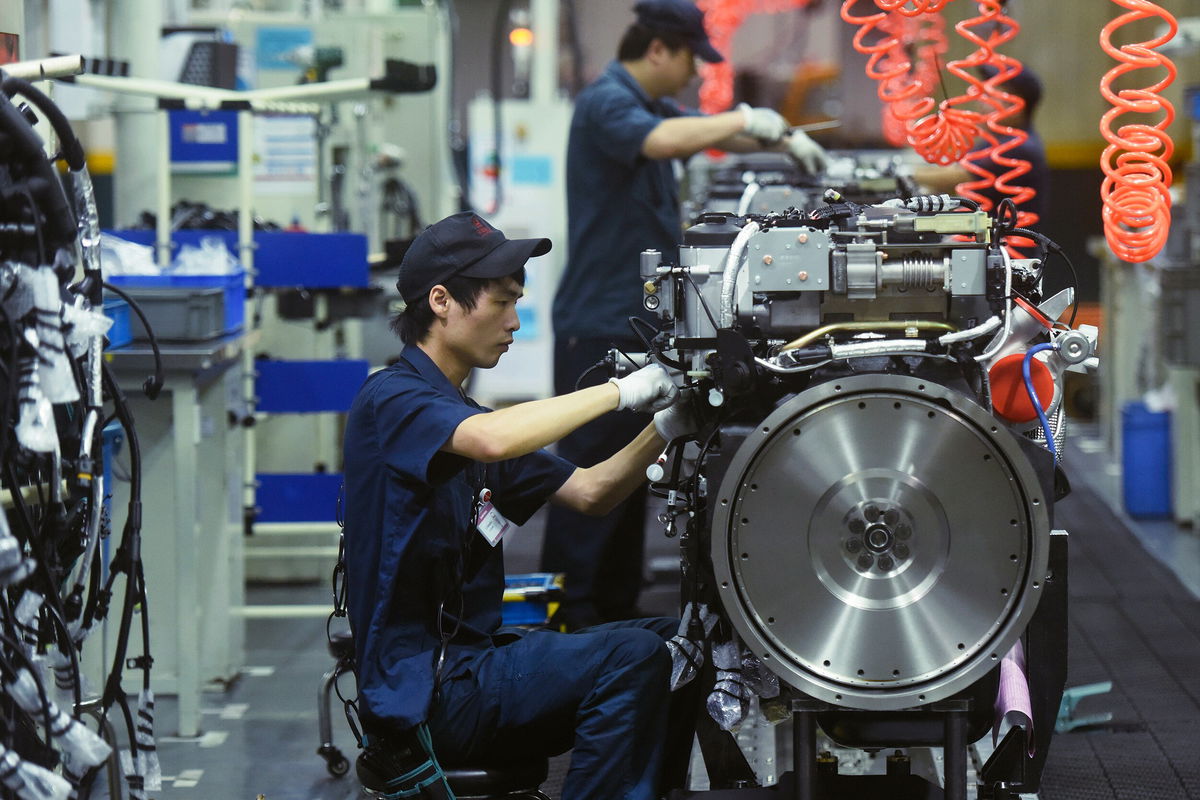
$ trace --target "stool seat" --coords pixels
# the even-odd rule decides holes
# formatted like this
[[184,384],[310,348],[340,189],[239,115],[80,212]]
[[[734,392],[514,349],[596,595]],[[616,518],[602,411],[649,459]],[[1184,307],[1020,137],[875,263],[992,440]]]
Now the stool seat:
[[354,640],[352,634],[349,630],[332,632],[329,637],[328,648],[331,655],[335,660],[340,661],[353,658],[355,650]]
[[487,797],[515,792],[536,790],[548,777],[549,763],[547,758],[540,757],[510,762],[502,765],[442,766],[448,781],[457,797],[466,798],[478,796]]

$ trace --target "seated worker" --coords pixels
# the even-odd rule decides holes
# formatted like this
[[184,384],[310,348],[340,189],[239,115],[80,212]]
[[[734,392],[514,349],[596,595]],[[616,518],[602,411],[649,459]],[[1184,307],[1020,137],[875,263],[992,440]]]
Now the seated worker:
[[[368,377],[349,412],[345,432],[345,556],[349,617],[355,640],[360,715],[366,748],[358,761],[358,775],[368,789],[398,797],[405,786],[399,779],[427,759],[416,734],[425,723],[437,758],[447,764],[495,764],[574,751],[562,795],[568,800],[648,800],[657,796],[673,696],[668,689],[671,659],[665,643],[676,631],[678,620],[657,618],[604,625],[569,634],[542,630],[499,633],[505,573],[500,539],[512,524],[523,524],[547,499],[590,514],[603,513],[644,481],[646,468],[663,451],[666,441],[691,432],[689,416],[675,401],[679,391],[662,366],[652,365],[599,386],[493,411],[480,407],[460,389],[472,368],[493,368],[514,339],[526,261],[551,249],[549,239],[510,239],[469,211],[440,220],[419,234],[402,260],[397,286],[407,306],[391,323],[405,345],[398,362]],[[581,425],[617,408],[656,413],[654,420],[613,456],[589,468],[579,468],[541,449]]]

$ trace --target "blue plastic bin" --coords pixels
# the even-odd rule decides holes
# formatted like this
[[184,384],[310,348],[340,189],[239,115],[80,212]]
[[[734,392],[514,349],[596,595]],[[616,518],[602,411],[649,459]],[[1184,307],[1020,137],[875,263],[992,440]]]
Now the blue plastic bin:
[[103,314],[114,322],[107,333],[108,345],[109,349],[122,347],[129,344],[132,340],[132,331],[130,318],[131,310],[128,304],[124,300],[114,297],[105,297],[103,304]]
[[198,274],[172,275],[107,275],[107,281],[122,289],[189,290],[221,288],[224,292],[223,333],[231,333],[242,329],[245,317],[245,274],[242,269],[234,273],[206,275]]
[[1123,494],[1126,511],[1133,518],[1169,518],[1172,514],[1172,493],[1170,422],[1170,412],[1152,412],[1142,402],[1128,402],[1122,409]]

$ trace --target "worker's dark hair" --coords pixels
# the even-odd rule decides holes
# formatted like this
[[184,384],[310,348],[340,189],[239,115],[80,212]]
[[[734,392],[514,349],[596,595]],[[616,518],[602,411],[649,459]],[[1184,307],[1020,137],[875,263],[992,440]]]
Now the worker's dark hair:
[[[418,343],[425,339],[435,318],[426,295],[418,300],[409,304],[390,320],[390,328],[405,344]],[[443,283],[452,298],[467,310],[474,310],[479,297],[490,285],[500,283],[505,278],[475,278],[457,275],[448,279]],[[526,277],[525,267],[521,267],[518,271],[508,276],[524,287]]]
[[617,57],[617,61],[634,61],[643,57],[647,52],[652,41],[657,38],[672,52],[678,51],[682,47],[688,46],[688,41],[686,35],[677,32],[667,31],[656,31],[640,23],[634,23],[627,29],[619,43]]

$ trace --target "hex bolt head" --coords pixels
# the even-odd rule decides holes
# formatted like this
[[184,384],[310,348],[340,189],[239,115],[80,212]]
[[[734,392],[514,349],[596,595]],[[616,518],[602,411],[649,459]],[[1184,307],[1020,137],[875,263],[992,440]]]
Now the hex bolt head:
[[868,504],[863,509],[863,516],[870,522],[874,522],[878,520],[881,514],[879,508],[874,504]]
[[861,519],[857,517],[850,519],[848,527],[852,533],[861,535],[866,529],[866,523]]
[[808,233],[800,233],[797,237],[797,241],[799,244],[803,244],[807,243],[808,239]]
[[894,508],[888,508],[883,515],[884,522],[890,526],[894,526],[899,522],[900,518],[899,511]]
[[909,558],[910,552],[908,546],[902,543],[897,543],[893,548],[893,554],[896,558],[901,560]]
[[892,570],[895,565],[893,559],[888,556],[883,556],[878,559],[878,565],[881,570],[886,572]]
[[912,534],[912,530],[911,526],[905,523],[901,523],[895,527],[895,534],[897,539],[904,540],[911,538]]
[[767,254],[762,257],[762,263],[765,265],[771,265],[773,262],[773,255]]
[[858,557],[857,562],[858,566],[862,569],[869,569],[874,565],[874,560],[871,555],[867,553],[863,553]]
[[797,276],[799,281],[803,282],[808,280],[809,274],[807,271],[800,271]]
[[862,549],[862,544],[860,540],[856,538],[851,538],[846,540],[845,545],[847,552],[852,554],[857,553]]

